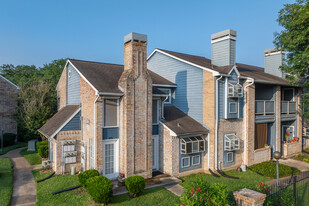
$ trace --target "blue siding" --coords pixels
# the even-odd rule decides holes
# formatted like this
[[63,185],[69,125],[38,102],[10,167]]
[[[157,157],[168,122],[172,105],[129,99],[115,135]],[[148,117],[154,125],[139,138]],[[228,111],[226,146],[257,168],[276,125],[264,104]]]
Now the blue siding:
[[158,135],[159,133],[159,125],[153,125],[152,128],[152,135]]
[[274,122],[272,123],[268,123],[267,126],[267,144],[271,146],[271,157],[272,157],[274,150],[275,152],[276,146],[276,123]]
[[[223,167],[227,167],[231,166],[235,164],[235,156],[236,156],[234,151],[227,151],[223,150]],[[228,153],[233,153],[233,160],[232,162],[228,162],[228,158],[227,157]],[[223,135],[223,147],[224,149],[225,141],[225,135]]]
[[234,84],[238,83],[238,79],[237,74],[235,71],[236,70],[233,70],[230,75],[232,75],[228,78],[229,82],[230,82]]
[[203,105],[202,95],[203,89],[203,73],[202,69],[197,68],[188,64],[184,63],[173,58],[157,52],[147,61],[147,67],[151,70],[169,80],[172,82],[177,84],[177,87],[175,91],[175,97],[172,102],[174,106],[175,106],[196,120],[202,123]]
[[112,139],[118,139],[119,137],[119,129],[118,127],[116,128],[103,128],[103,140]]
[[66,131],[77,130],[81,130],[81,119],[80,121],[81,112],[78,112],[61,130],[62,131]]
[[225,117],[225,78],[222,79],[224,80],[219,80],[218,87],[218,109],[219,119],[224,119]]
[[[80,104],[80,76],[76,70],[75,70],[71,64],[68,64],[67,67],[67,104]],[[69,74],[70,72],[70,76],[69,78]]]

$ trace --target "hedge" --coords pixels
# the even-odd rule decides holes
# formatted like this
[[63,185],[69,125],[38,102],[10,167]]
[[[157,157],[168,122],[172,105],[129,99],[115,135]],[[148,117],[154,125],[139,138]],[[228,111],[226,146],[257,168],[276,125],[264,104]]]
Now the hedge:
[[48,146],[48,141],[43,141],[41,142],[37,142],[37,148],[39,155],[43,158],[47,158],[48,156],[48,149],[49,151]]
[[86,186],[89,193],[95,202],[107,205],[111,200],[113,193],[111,180],[103,176],[96,176],[88,179],[86,183],[87,186]]
[[125,185],[128,191],[130,196],[135,197],[141,195],[145,187],[145,179],[143,177],[139,176],[132,176],[125,179]]
[[86,187],[86,184],[87,180],[91,178],[96,176],[100,176],[100,174],[97,170],[93,169],[89,169],[91,170],[87,170],[83,172],[81,172],[78,176],[78,177],[80,184],[84,187]]
[[13,145],[15,144],[16,134],[12,133],[4,133],[3,138],[3,145],[4,147]]

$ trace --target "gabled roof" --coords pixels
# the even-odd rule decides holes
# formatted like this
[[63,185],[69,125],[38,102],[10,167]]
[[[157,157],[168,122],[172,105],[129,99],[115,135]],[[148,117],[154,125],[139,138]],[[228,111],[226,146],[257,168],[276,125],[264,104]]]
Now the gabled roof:
[[61,109],[46,123],[37,131],[41,133],[41,134],[48,138],[52,138],[69,122],[80,110],[80,106],[78,105],[67,105]]
[[[227,75],[234,66],[235,65],[219,66],[218,66],[211,64],[211,60],[201,56],[192,55],[188,54],[180,53],[161,49],[157,49],[147,58],[149,59],[154,53],[156,51],[160,52],[184,61],[185,62],[189,62],[196,66],[210,69],[221,74]],[[236,62],[236,67],[241,76],[247,78],[252,78],[258,82],[270,84],[285,85],[290,85],[288,81],[284,79],[268,73],[264,72],[264,68],[259,67],[245,64],[237,63]]]
[[205,127],[195,120],[174,106],[164,106],[164,120],[160,121],[171,130],[178,136],[194,134],[208,134],[209,130],[205,128]]
[[[107,93],[122,93],[118,86],[118,81],[120,78],[124,69],[123,65],[104,63],[88,61],[79,60],[73,59],[68,59],[72,64],[89,82],[98,92]],[[155,73],[149,70],[148,71],[154,84],[159,85],[168,85],[175,86],[175,84]]]
[[1,78],[3,79],[12,85],[18,90],[20,89],[18,86],[3,76],[1,74],[0,77]]

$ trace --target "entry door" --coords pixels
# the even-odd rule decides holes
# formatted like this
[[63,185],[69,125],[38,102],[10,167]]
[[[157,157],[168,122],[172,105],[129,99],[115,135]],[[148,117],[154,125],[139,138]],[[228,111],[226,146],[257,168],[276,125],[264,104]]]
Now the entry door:
[[103,143],[103,175],[108,178],[111,179],[117,178],[117,177],[119,174],[119,160],[118,155],[119,153],[118,140],[104,140]]
[[157,135],[152,137],[152,169],[155,170],[159,170],[159,136]]

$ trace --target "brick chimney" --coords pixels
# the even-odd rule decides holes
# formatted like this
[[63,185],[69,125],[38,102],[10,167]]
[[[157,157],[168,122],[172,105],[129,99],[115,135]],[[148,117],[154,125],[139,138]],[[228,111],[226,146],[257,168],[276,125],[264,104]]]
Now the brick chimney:
[[120,172],[125,174],[125,177],[136,175],[140,175],[146,178],[152,177],[152,81],[147,69],[147,36],[142,34],[134,33],[130,33],[124,37],[124,70],[118,82],[124,93],[120,105]]
[[212,53],[211,60],[212,64],[213,64],[217,66],[224,66],[231,65],[235,64],[236,52],[236,40],[237,32],[233,30],[229,29],[211,35]]
[[265,49],[264,52],[264,62],[265,72],[279,77],[284,78],[286,77],[285,73],[278,68],[285,63],[285,52],[283,51],[278,50],[275,48],[271,48],[269,49]]

